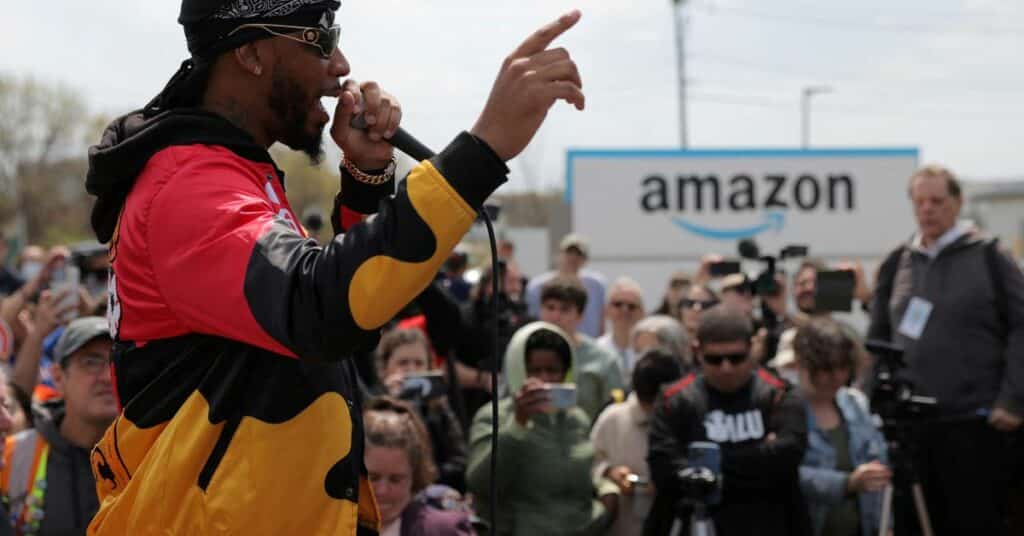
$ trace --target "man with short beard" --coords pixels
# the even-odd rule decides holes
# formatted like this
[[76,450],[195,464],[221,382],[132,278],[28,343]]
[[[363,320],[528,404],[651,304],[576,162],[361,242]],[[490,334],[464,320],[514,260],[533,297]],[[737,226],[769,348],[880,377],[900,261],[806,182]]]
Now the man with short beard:
[[[386,141],[398,127],[402,113],[397,101],[372,82],[340,81],[351,69],[337,45],[336,0],[183,0],[180,18],[192,57],[148,106],[114,122],[91,152],[87,189],[98,198],[91,219],[99,241],[111,243],[110,309],[116,389],[124,410],[92,454],[101,506],[89,534],[376,534],[381,526],[365,470],[357,381],[349,355],[375,347],[380,327],[423,290],[472,223],[484,200],[505,180],[506,162],[526,146],[557,99],[584,108],[578,69],[564,49],[548,49],[550,42],[580,20],[575,10],[538,31],[506,58],[479,120],[434,158],[418,163],[394,195],[394,151]],[[319,158],[321,133],[331,119],[319,102],[324,95],[338,98],[330,138],[345,152],[333,222],[337,236],[322,248],[306,236],[285,196],[284,178],[266,150],[275,141]],[[356,113],[363,113],[369,130],[360,132],[348,126]],[[359,220],[376,211],[373,221]]]

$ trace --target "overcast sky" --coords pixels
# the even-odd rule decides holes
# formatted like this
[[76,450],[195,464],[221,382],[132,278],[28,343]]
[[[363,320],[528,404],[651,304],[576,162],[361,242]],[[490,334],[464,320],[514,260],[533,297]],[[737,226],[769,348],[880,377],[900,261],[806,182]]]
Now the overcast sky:
[[[799,93],[807,85],[830,85],[835,91],[813,99],[812,145],[832,147],[919,147],[924,161],[941,161],[968,179],[1024,177],[1021,125],[1024,121],[1024,6],[1009,0],[695,0],[688,3],[687,48],[691,145],[696,148],[797,147],[800,138]],[[667,0],[522,0],[501,3],[476,0],[345,0],[341,9],[342,45],[357,79],[377,79],[404,102],[405,126],[429,145],[439,148],[461,130],[470,127],[482,106],[502,58],[533,29],[574,6],[583,10],[583,21],[557,43],[573,53],[584,78],[588,109],[581,113],[560,104],[520,161],[512,164],[514,186],[560,187],[564,180],[564,161],[567,148],[668,148],[678,146],[677,82],[671,1]],[[94,111],[116,114],[142,105],[160,89],[186,55],[182,30],[176,22],[179,0],[58,0],[49,2],[6,2],[0,42],[0,71],[67,83],[80,91]]]

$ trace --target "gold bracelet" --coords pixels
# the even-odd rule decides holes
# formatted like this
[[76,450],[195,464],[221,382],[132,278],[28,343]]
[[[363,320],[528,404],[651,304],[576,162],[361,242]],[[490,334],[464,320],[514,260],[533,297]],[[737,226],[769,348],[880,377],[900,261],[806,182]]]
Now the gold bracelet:
[[382,174],[376,175],[372,175],[364,172],[357,167],[353,162],[348,159],[343,157],[342,164],[343,168],[347,170],[357,181],[362,183],[375,186],[387,183],[394,178],[396,166],[396,159],[393,157]]

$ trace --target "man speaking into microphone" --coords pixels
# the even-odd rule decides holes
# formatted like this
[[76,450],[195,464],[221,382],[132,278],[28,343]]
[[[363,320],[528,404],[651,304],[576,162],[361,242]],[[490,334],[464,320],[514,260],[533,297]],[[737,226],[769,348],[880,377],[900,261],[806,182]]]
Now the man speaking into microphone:
[[[525,148],[556,100],[584,109],[579,71],[566,51],[547,46],[580,19],[575,11],[538,30],[506,58],[475,126],[459,135],[437,156],[416,166],[393,195],[393,150],[386,140],[400,125],[400,104],[372,82],[339,81],[350,72],[333,18],[340,3],[333,0],[183,0],[181,15],[191,57],[147,107],[114,121],[91,153],[86,189],[97,198],[91,221],[100,241],[111,244],[110,303],[115,384],[123,411],[93,451],[92,462],[101,504],[89,534],[377,534],[379,518],[363,464],[361,416],[351,352],[374,347],[379,328],[426,286],[475,219],[475,211],[506,178],[505,162]],[[266,150],[276,141],[319,159],[322,134],[330,118],[319,102],[323,96],[338,97],[330,137],[343,150],[341,212],[379,212],[372,222],[355,224],[322,248],[306,236],[285,196],[284,177]],[[348,127],[357,113],[365,114],[366,132]]]

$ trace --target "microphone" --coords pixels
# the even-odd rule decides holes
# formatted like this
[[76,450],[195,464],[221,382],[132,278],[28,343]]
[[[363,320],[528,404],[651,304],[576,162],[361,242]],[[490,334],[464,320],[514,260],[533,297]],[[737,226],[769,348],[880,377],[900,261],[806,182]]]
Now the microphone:
[[[388,143],[417,161],[421,161],[426,160],[434,156],[435,152],[405,131],[402,127],[398,127],[390,138],[384,138]],[[350,122],[350,127],[365,131],[370,127],[366,122],[364,115],[361,113],[352,118]]]

